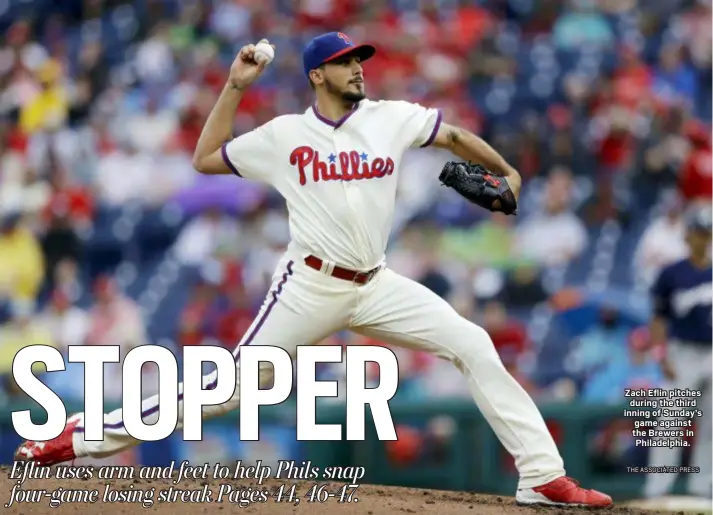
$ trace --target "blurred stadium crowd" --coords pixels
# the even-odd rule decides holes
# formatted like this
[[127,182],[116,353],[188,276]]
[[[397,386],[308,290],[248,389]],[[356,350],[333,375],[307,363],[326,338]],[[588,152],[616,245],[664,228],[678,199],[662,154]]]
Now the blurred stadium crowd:
[[[202,177],[193,170],[190,159],[203,122],[226,78],[229,65],[240,46],[266,36],[278,48],[275,62],[245,96],[236,118],[236,135],[283,113],[303,111],[311,104],[311,91],[301,71],[301,48],[312,35],[337,29],[380,49],[364,68],[370,98],[404,99],[443,109],[445,119],[482,135],[517,167],[525,179],[519,217],[491,216],[438,185],[437,174],[449,156],[437,150],[420,150],[408,155],[401,176],[396,225],[386,262],[397,271],[421,281],[490,332],[504,361],[537,400],[619,401],[624,386],[659,384],[662,375],[645,329],[647,288],[660,266],[685,255],[681,210],[695,201],[711,203],[711,0],[282,0],[14,0],[0,3],[0,312],[0,368],[3,404],[19,395],[11,379],[12,356],[27,344],[49,344],[65,352],[69,344],[120,345],[123,352],[146,343],[167,345],[177,353],[186,345],[217,344],[232,348],[250,324],[267,291],[274,266],[289,238],[284,204],[273,192],[235,177]],[[398,350],[403,379],[398,394],[405,398],[469,395],[458,373],[428,355]],[[82,374],[70,364],[67,372],[49,374],[52,388],[67,398],[82,399]],[[349,333],[336,335],[325,344],[365,343]],[[120,381],[106,380],[106,396],[119,400]],[[587,308],[596,315],[587,323],[567,314]],[[341,371],[330,366],[322,374],[340,378]]]

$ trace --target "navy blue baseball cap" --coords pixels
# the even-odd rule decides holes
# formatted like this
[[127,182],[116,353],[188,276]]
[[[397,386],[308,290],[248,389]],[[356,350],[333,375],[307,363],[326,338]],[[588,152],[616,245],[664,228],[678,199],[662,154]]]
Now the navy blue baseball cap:
[[695,206],[690,208],[685,215],[685,221],[686,225],[689,230],[696,230],[711,233],[713,226],[713,214],[710,207],[704,206]]
[[310,71],[317,68],[323,64],[346,55],[354,55],[360,58],[363,62],[371,57],[377,52],[374,46],[365,44],[357,45],[345,34],[341,32],[331,32],[320,35],[314,38],[308,43],[303,52],[303,61],[305,74],[308,76]]

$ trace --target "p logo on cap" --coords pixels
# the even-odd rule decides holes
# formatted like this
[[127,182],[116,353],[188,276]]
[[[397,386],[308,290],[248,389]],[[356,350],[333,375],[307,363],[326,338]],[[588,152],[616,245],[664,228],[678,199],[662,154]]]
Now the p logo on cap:
[[374,55],[377,49],[371,45],[362,44],[356,45],[344,32],[331,32],[323,34],[312,39],[305,48],[303,54],[303,62],[305,74],[309,77],[309,72],[332,60],[348,55],[359,57],[362,62],[368,59]]

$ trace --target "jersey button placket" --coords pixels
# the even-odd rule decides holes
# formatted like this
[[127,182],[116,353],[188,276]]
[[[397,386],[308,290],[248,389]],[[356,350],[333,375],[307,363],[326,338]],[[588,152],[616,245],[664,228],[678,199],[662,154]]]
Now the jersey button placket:
[[[332,137],[333,154],[335,157],[335,163],[337,174],[341,175],[342,172],[340,156],[340,146],[339,142],[340,138],[339,129],[337,128],[333,130]],[[347,181],[339,180],[341,185],[346,195],[347,189]]]
[[[346,203],[355,215],[354,220],[360,220],[359,213],[360,215],[359,207],[361,203],[359,198],[360,192],[356,185],[357,181],[353,180],[349,181],[342,180],[341,182],[345,196]],[[349,147],[351,142],[348,136],[340,133],[340,129],[338,128],[333,131],[333,138],[334,152],[337,157],[336,164],[341,175],[341,162],[339,158],[340,147],[347,153],[354,149]],[[358,227],[354,227],[353,234],[355,239],[363,249],[366,249],[366,243],[363,239]],[[346,142],[341,146],[340,141]]]

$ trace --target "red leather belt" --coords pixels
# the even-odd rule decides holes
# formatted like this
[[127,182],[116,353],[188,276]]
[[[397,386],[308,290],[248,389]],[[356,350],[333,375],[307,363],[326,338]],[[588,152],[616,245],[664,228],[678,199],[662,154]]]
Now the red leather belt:
[[[376,274],[380,270],[380,266],[366,272],[357,271],[335,266],[330,276],[363,285],[371,281]],[[306,265],[316,270],[321,271],[323,264],[323,260],[313,255],[310,255],[304,259]]]

